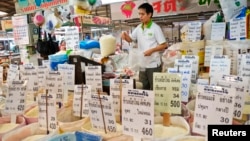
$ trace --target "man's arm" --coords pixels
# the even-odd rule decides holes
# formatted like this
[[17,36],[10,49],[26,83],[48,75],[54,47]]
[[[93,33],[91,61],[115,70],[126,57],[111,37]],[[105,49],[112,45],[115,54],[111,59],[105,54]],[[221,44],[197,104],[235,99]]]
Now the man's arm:
[[151,56],[151,54],[155,52],[162,51],[167,47],[167,43],[165,42],[166,43],[159,44],[159,45],[144,52],[144,56]]

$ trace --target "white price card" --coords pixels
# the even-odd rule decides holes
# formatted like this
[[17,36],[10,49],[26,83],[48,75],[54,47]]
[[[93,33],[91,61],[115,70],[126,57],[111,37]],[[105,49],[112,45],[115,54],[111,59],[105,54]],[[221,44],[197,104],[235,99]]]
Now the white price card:
[[20,81],[11,81],[8,89],[8,93],[6,98],[5,107],[5,112],[11,114],[22,114],[24,112],[25,108],[25,94],[27,86],[27,81],[22,81],[18,80]]
[[92,89],[92,93],[97,93],[98,90],[103,91],[102,82],[102,75],[101,66],[86,66],[85,69],[85,73],[86,83],[87,85],[91,85]]
[[174,73],[181,74],[182,77],[181,84],[182,82],[181,87],[181,101],[184,102],[188,102],[189,94],[190,87],[191,83],[191,74],[192,72],[191,68],[187,69],[189,68],[179,68],[179,70],[176,68],[168,68],[168,73]]
[[191,41],[199,41],[201,38],[201,26],[202,28],[201,22],[191,22],[189,23],[188,24],[188,40]]
[[22,71],[20,68],[21,72],[21,80],[26,80],[28,81],[27,88],[27,92],[32,93],[32,94],[38,91],[38,86],[39,88],[38,82],[39,84],[38,79],[37,69],[33,66],[29,67],[31,66],[25,66]]
[[58,64],[58,70],[60,73],[61,71],[63,75],[64,87],[68,89],[69,90],[74,90],[75,80],[75,65],[71,64]]
[[220,80],[218,80],[217,85],[219,86],[231,88],[235,88],[236,90],[235,98],[234,109],[234,118],[242,120],[242,113],[244,105],[245,99],[246,94],[247,96],[247,88],[249,84],[249,78],[245,77],[243,77],[232,75],[223,75],[222,79]]
[[92,94],[89,100],[89,104],[90,116],[92,127],[93,128],[100,131],[106,131],[107,133],[112,132],[117,132],[116,122],[115,117],[113,105],[113,101],[111,96],[104,95]]
[[243,17],[239,18],[235,18],[230,20],[230,31],[229,29],[230,33],[229,33],[230,35],[230,39],[234,39],[239,40],[243,38],[246,38],[247,33],[246,30],[246,17]]
[[[120,116],[121,110],[120,106],[121,107],[120,103],[121,97],[120,98],[122,91],[122,89],[127,89],[125,88],[133,89],[133,79],[110,79],[110,94],[111,94],[113,98],[113,102],[115,113],[116,116]],[[121,89],[120,87],[121,85]]]
[[45,94],[43,94],[39,95],[38,99],[39,115],[38,119],[39,127],[46,130],[51,131],[51,132],[56,131],[57,127],[57,126],[56,103],[55,98],[53,98],[52,94],[48,93],[47,95]]
[[155,93],[155,111],[159,112],[160,113],[164,113],[181,114],[181,82],[182,78],[180,74],[160,73],[154,73],[153,76],[153,82],[154,86],[153,89]]
[[[91,86],[89,85],[75,85],[74,91],[73,108],[73,114],[76,116],[81,117],[79,116],[85,117],[89,116],[89,105],[88,100],[89,102],[89,98],[91,95]],[[82,116],[81,114],[82,111]],[[82,104],[82,108],[81,106]]]
[[69,50],[78,50],[79,48],[79,28],[76,26],[71,26],[66,28],[65,29],[65,33],[66,49]]
[[155,95],[153,91],[144,90],[130,89],[123,89],[122,110],[122,122],[123,134],[130,135],[134,137],[147,138],[151,138],[152,140],[154,133],[154,99]]
[[211,59],[210,67],[209,71],[210,81],[210,85],[217,85],[217,82],[220,77],[221,79],[223,75],[228,75],[230,74],[231,62],[231,58],[230,60],[227,56],[223,55],[221,56],[213,56]]
[[56,102],[63,102],[64,95],[63,94],[63,78],[61,73],[57,71],[50,71],[46,77],[46,88],[47,88],[49,93],[51,93],[56,100]]
[[37,66],[37,71],[38,79],[38,83],[39,89],[45,89],[46,83],[46,77],[49,71],[49,68],[46,66]]
[[214,44],[213,46],[211,45],[209,46],[205,46],[205,53],[204,62],[204,66],[210,67],[208,66],[210,66],[210,62],[213,55],[214,56],[223,55],[223,46],[217,45],[215,46]]
[[236,90],[233,88],[226,88],[218,86],[204,85],[198,85],[198,93],[196,96],[195,108],[194,117],[193,128],[193,132],[198,134],[205,135],[207,134],[207,125],[214,124],[231,125],[233,121],[234,103],[234,97]]
[[0,66],[0,85],[4,84],[3,83],[3,77],[4,73],[3,70],[3,66]]
[[10,64],[9,67],[7,77],[7,81],[8,83],[14,80],[19,80],[19,73],[20,75],[19,70],[19,66],[15,64]]
[[192,82],[196,82],[199,71],[199,56],[191,55],[182,55],[182,59],[186,59],[189,60],[192,64],[192,73],[191,78]]
[[226,24],[225,22],[222,22],[218,23],[212,23],[211,36],[211,40],[224,40],[225,38],[226,31],[225,33],[226,29]]

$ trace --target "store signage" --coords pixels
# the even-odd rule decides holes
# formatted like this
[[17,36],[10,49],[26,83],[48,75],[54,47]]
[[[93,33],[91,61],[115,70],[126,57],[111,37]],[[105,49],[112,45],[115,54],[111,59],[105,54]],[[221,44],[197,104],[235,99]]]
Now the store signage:
[[14,80],[19,80],[19,76],[20,72],[19,70],[19,66],[15,64],[10,64],[10,66],[8,70],[7,77],[7,82],[10,83]]
[[21,71],[21,80],[26,80],[28,81],[27,92],[31,94],[32,94],[38,91],[39,86],[38,83],[38,78],[37,69],[33,66],[29,67],[23,67],[23,69]]
[[111,23],[111,19],[106,17],[95,16],[91,15],[80,15],[82,16],[78,16],[77,21],[78,19],[79,23],[85,24],[96,25],[110,25]]
[[49,9],[53,7],[65,5],[69,3],[69,0],[19,0],[15,2],[15,5],[16,13],[23,14],[27,14],[32,13],[39,10],[45,10]]
[[13,32],[14,40],[16,45],[25,45],[29,44],[29,28],[28,24],[27,15],[24,15],[20,16],[13,16],[12,18],[13,28]]
[[211,40],[221,40],[225,39],[226,27],[226,23],[224,22],[220,22],[222,23],[212,23],[211,36]]
[[[154,10],[154,17],[164,16],[182,14],[196,13],[210,11],[216,11],[218,8],[218,0],[213,0],[215,1],[209,0],[200,0],[197,4],[197,0],[146,0],[153,6]],[[140,5],[145,1],[139,0],[137,1],[127,1],[119,3],[114,3],[110,5],[112,13],[111,14],[112,20],[122,20],[138,18],[138,14],[137,10],[139,5]]]
[[68,94],[68,90],[74,90],[75,80],[75,65],[71,64],[58,64],[58,71],[62,73],[63,76],[63,80],[64,84],[63,86],[66,93],[66,90]]
[[212,56],[217,55],[223,55],[223,46],[221,45],[207,45],[209,46],[205,46],[205,53],[204,62],[204,66],[209,67],[210,65],[210,63]]
[[182,55],[182,59],[186,59],[190,61],[191,63],[192,61],[192,71],[191,80],[194,82],[196,82],[199,71],[199,56],[195,55]]
[[164,73],[154,73],[153,77],[154,79],[153,80],[155,96],[155,111],[162,113],[168,113],[177,114],[181,114],[181,75],[176,74]]
[[64,36],[66,43],[66,50],[76,50],[80,49],[79,44],[79,38],[80,40],[79,33],[79,28],[76,26],[71,26],[73,27],[67,26],[69,27],[65,27],[65,38]]
[[46,66],[37,66],[37,70],[38,80],[38,85],[40,89],[45,89],[46,81],[46,77],[47,73],[49,70],[50,69]]
[[247,35],[246,28],[247,30],[246,26],[246,22],[247,22],[245,17],[241,17],[243,18],[238,18],[230,20],[230,39],[237,39],[235,40],[245,39]]

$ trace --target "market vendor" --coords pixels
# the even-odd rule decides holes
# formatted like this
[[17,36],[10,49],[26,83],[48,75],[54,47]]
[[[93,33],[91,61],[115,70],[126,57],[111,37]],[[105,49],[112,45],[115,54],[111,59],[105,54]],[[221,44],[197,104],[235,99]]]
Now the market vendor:
[[144,60],[142,61],[138,61],[142,63],[140,65],[139,80],[143,85],[143,89],[148,90],[153,90],[153,73],[156,72],[161,72],[162,68],[161,67],[161,60],[160,51],[163,51],[167,46],[166,40],[162,31],[159,25],[152,21],[153,12],[153,6],[148,3],[142,3],[138,8],[139,13],[139,17],[141,22],[133,31],[131,35],[129,35],[125,32],[122,33],[121,37],[128,42],[137,41],[138,45],[138,49],[143,52],[143,56],[139,58]]

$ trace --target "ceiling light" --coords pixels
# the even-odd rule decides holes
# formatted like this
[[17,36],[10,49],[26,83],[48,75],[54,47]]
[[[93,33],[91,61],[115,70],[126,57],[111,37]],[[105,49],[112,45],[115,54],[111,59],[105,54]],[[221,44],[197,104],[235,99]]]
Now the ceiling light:
[[0,16],[4,16],[8,14],[8,13],[1,11],[0,12]]

